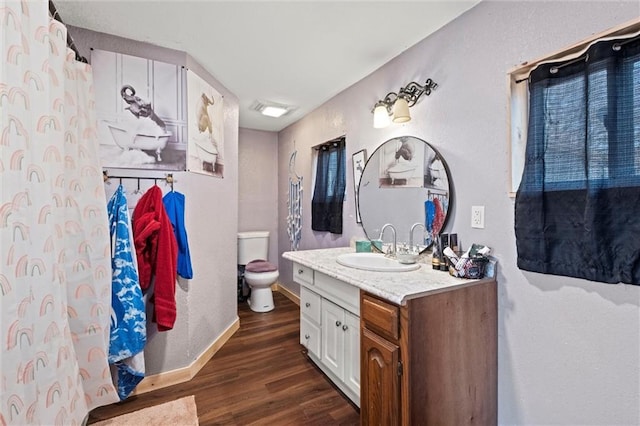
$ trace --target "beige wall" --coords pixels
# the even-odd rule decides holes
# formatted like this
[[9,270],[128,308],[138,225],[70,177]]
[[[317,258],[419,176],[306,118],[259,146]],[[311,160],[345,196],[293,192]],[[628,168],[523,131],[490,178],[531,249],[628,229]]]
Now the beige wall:
[[[310,230],[311,170],[311,146],[346,133],[348,159],[355,152],[365,148],[369,154],[385,140],[402,135],[413,135],[430,143],[443,155],[450,169],[454,188],[453,214],[445,230],[458,233],[463,248],[474,242],[488,244],[498,259],[499,309],[499,423],[514,425],[640,424],[640,286],[602,284],[577,279],[524,272],[517,268],[513,217],[514,201],[508,195],[508,117],[507,72],[518,64],[556,51],[595,34],[640,16],[640,4],[636,1],[483,1],[471,10],[279,133],[279,196],[280,224],[286,216],[286,167],[295,142],[297,166],[305,181],[303,228],[300,249],[347,245],[352,236],[365,236],[353,217],[355,209],[351,191],[344,206],[344,233],[340,238]],[[430,96],[422,99],[411,110],[412,122],[373,130],[371,109],[378,99],[411,81],[424,82],[429,77],[440,85]],[[472,205],[485,205],[485,229],[472,229],[470,225]],[[292,281],[291,262],[280,259],[281,282],[297,294],[298,286]],[[286,228],[279,227],[279,253],[289,250]],[[348,160],[347,190],[353,189],[351,164]]]
[[239,172],[238,181],[239,185],[238,204],[238,228],[239,232],[248,231],[270,231],[269,261],[278,265],[278,212],[276,200],[278,199],[278,142],[277,133],[245,129],[241,128],[239,132],[239,143],[238,156]]
[[[90,59],[90,47],[127,54],[185,66],[200,76],[224,96],[224,146],[225,166],[223,179],[195,173],[179,172],[174,174],[176,181],[174,188],[186,196],[185,223],[188,234],[194,277],[190,280],[179,279],[176,289],[177,319],[173,330],[159,333],[148,315],[148,341],[145,350],[146,374],[151,375],[187,367],[233,323],[237,320],[236,289],[236,263],[237,253],[235,249],[238,221],[238,128],[239,116],[237,98],[224,87],[186,53],[92,31],[70,27],[69,32],[83,55]],[[131,170],[120,169],[117,174],[133,176],[144,176],[150,173]],[[128,193],[132,193],[137,185],[134,179],[123,182]],[[148,187],[154,181],[142,181],[141,189]],[[159,183],[165,193],[169,187]],[[155,173],[162,177],[164,173]]]

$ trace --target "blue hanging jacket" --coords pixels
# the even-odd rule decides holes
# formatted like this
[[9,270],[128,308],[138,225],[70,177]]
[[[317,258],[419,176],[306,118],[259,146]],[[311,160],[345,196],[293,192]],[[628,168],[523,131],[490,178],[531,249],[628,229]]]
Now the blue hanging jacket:
[[163,203],[168,216],[173,228],[178,247],[178,252],[177,271],[178,275],[186,279],[193,279],[193,274],[188,241],[187,234],[184,222],[185,198],[183,194],[172,190],[163,197]]
[[143,357],[143,350],[146,343],[146,313],[132,246],[130,218],[124,188],[120,185],[108,203],[108,211],[112,249],[112,304],[109,351],[108,359],[110,364],[115,364],[118,370],[118,393],[121,399],[125,399],[143,378],[145,374],[143,365],[140,361],[128,362],[133,357],[139,354]]
[[425,202],[425,214],[426,218],[425,222],[426,228],[429,233],[431,233],[435,216],[435,206],[433,202],[434,201],[428,200],[426,201]]

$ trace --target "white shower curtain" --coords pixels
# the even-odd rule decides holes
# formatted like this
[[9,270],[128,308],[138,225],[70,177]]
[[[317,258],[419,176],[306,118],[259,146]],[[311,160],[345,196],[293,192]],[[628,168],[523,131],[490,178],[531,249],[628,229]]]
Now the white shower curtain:
[[111,299],[110,246],[104,189],[98,158],[91,68],[75,60],[72,51],[66,47],[66,29],[63,24],[49,18],[47,1],[0,1],[0,23],[2,55],[0,74],[0,371],[0,424],[51,424],[68,425],[81,424],[90,409],[118,401],[107,361]]

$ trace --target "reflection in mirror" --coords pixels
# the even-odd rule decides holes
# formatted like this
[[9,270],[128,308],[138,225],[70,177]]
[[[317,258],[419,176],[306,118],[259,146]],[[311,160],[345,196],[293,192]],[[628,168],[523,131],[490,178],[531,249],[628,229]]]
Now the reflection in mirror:
[[384,223],[392,223],[396,230],[398,244],[410,242],[410,229],[414,223],[424,223],[428,233],[418,226],[412,240],[418,244],[423,242],[424,248],[430,247],[434,239],[446,225],[452,197],[448,167],[440,154],[428,143],[411,135],[391,139],[380,145],[369,158],[362,173],[358,193],[359,208],[363,229],[370,240],[378,239]]

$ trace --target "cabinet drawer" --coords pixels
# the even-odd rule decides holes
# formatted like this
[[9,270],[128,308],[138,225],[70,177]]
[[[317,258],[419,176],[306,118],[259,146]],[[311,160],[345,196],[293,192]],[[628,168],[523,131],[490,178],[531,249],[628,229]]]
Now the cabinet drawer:
[[314,285],[314,271],[310,268],[294,262],[293,267],[293,280],[300,284],[305,284]]
[[320,342],[320,328],[316,325],[309,321],[306,317],[302,316],[300,323],[300,344],[304,346],[308,349],[309,353],[313,354],[316,358],[321,359]]
[[381,300],[364,293],[363,292],[361,301],[360,312],[364,326],[389,338],[397,340],[399,336],[399,307],[390,303]]
[[320,324],[321,302],[321,297],[317,294],[310,290],[305,287],[300,288],[301,293],[300,306],[300,310],[303,316],[307,316],[311,320],[317,324]]
[[359,297],[360,291],[358,287],[352,285],[334,278],[322,273],[314,273],[314,290],[324,298],[328,299],[345,309],[353,313],[357,316],[360,314],[359,305]]

